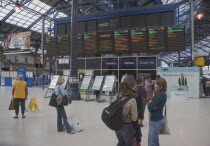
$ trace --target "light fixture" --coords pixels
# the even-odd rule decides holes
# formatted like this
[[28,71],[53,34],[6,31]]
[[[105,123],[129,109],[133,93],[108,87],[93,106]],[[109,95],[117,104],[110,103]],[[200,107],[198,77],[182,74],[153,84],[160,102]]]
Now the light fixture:
[[21,10],[19,1],[17,0],[15,3],[15,5],[13,9],[17,12]]
[[196,16],[196,18],[200,20],[201,19],[204,17],[204,13],[202,12],[198,12]]

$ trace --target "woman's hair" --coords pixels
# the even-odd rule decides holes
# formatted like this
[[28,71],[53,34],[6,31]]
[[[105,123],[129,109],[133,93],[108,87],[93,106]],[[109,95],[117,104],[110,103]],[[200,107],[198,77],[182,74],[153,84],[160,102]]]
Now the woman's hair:
[[149,80],[147,79],[151,78],[151,75],[148,75],[146,79]]
[[165,79],[164,78],[160,78],[156,80],[156,83],[159,87],[159,91],[157,92],[166,92],[167,90],[167,83]]
[[120,91],[120,95],[118,96],[123,97],[130,95],[132,96],[136,95],[133,93],[133,89],[136,85],[136,81],[133,75],[127,75],[124,81],[120,83],[119,89]]
[[60,85],[64,84],[65,80],[63,77],[59,77],[57,81],[57,84],[61,84]]
[[156,79],[160,79],[162,77],[160,75],[156,75]]
[[145,81],[141,78],[140,77],[137,81],[138,86],[139,84],[144,82]]

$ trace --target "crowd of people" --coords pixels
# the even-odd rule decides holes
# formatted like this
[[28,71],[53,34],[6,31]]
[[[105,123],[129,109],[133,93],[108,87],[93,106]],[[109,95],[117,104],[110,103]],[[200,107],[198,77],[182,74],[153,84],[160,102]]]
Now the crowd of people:
[[[116,131],[116,135],[118,140],[117,146],[140,146],[141,142],[142,133],[141,132],[141,127],[143,126],[144,114],[146,105],[147,105],[150,115],[148,142],[148,146],[159,146],[159,134],[165,122],[163,111],[167,98],[166,92],[167,88],[167,84],[165,79],[160,77],[158,74],[155,83],[151,83],[151,76],[148,76],[145,81],[141,78],[139,78],[136,83],[134,76],[130,75],[126,75],[126,77],[124,76],[119,88],[119,93],[117,99],[119,101],[126,97],[132,97],[123,107],[123,125],[120,130]],[[153,91],[153,86],[155,90]]]
[[[144,114],[146,105],[147,105],[150,116],[148,142],[148,146],[159,146],[159,133],[165,122],[163,114],[163,110],[166,103],[167,97],[166,93],[167,87],[166,80],[158,75],[156,80],[153,84],[151,81],[151,76],[148,76],[145,81],[140,77],[136,82],[134,76],[126,74],[120,84],[119,88],[119,92],[116,100],[122,100],[127,97],[131,98],[123,107],[123,125],[121,129],[115,132],[118,140],[117,146],[132,146],[135,144],[136,146],[140,145],[142,135],[141,131],[141,127],[143,127]],[[25,118],[24,111],[25,113],[25,101],[28,95],[27,83],[23,80],[23,76],[20,75],[18,81],[14,83],[13,92],[13,96],[15,99],[15,114],[16,114],[14,118],[18,118],[19,110],[19,105],[21,102],[22,114],[22,118]],[[64,131],[66,129],[67,133],[73,134],[75,133],[72,129],[67,121],[67,118],[65,110],[63,106],[56,106],[57,114],[57,128],[58,132]],[[65,81],[63,77],[60,77],[57,82],[57,84],[53,92],[54,95],[62,94],[63,96],[67,95],[67,91],[65,91],[65,87],[62,85]],[[153,91],[153,86],[155,90]]]

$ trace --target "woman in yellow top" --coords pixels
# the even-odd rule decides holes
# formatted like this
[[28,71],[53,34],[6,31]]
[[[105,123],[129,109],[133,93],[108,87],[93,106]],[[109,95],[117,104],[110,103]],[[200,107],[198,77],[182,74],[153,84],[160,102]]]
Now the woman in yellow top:
[[25,100],[27,99],[28,93],[27,84],[24,80],[23,82],[23,76],[21,75],[20,74],[18,78],[19,80],[15,82],[13,87],[12,94],[14,99],[15,105],[15,112],[16,116],[12,118],[18,118],[19,110],[19,104],[21,103],[22,118],[25,118],[25,114],[24,116],[25,110]]

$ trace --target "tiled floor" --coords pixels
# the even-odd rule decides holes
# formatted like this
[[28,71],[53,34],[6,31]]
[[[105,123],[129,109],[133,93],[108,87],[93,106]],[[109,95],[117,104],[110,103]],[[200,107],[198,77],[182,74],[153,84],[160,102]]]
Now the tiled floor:
[[[66,107],[67,115],[70,116],[75,116],[80,119],[82,124],[84,127],[84,131],[73,135],[67,134],[66,132],[58,133],[56,127],[56,110],[53,108],[48,106],[49,100],[43,98],[46,92],[39,88],[29,89],[29,98],[36,97],[41,112],[30,112],[26,113],[27,119],[18,118],[20,119],[13,119],[14,111],[9,111],[8,108],[11,97],[11,87],[0,87],[0,146],[116,146],[117,140],[115,134],[105,126],[101,120],[101,113],[104,107],[105,107],[110,103],[102,103],[78,101],[74,101],[72,105]],[[168,117],[170,129],[172,134],[169,136],[160,136],[160,142],[161,146],[210,146],[210,99],[180,98],[178,99],[168,99]],[[144,126],[142,130],[143,134],[143,139],[142,146],[147,146],[148,124],[148,113],[146,110],[145,117]]]

